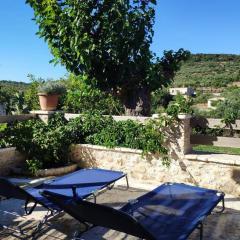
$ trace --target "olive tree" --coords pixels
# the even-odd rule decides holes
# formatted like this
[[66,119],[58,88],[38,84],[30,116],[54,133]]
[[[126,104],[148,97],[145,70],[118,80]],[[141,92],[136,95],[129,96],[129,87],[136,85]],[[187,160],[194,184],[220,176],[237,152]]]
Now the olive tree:
[[151,51],[150,46],[152,42],[156,0],[86,0],[82,1],[78,0],[29,0],[25,1],[34,9],[36,23],[39,25],[39,36],[43,38],[48,44],[54,57],[53,61],[55,64],[60,63],[65,66],[68,71],[77,75],[84,74],[88,76],[90,80],[96,82],[99,89],[117,96],[121,101],[125,107],[126,114],[134,115],[136,113],[145,115],[149,114],[150,108],[150,92],[155,89],[167,84],[173,77],[175,71],[179,68],[179,63],[187,57],[188,53],[183,50],[174,53],[173,51],[166,52],[162,59],[157,59]]

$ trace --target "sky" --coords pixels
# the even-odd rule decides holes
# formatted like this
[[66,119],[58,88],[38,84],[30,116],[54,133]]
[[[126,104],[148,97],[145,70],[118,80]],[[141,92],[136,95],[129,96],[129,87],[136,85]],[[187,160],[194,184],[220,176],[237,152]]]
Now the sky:
[[[157,0],[158,4],[156,8],[156,22],[154,28],[155,32],[153,42],[151,48],[160,57],[164,50],[176,50],[183,48],[194,53],[219,53],[240,54],[240,13],[240,0]],[[35,34],[37,31],[37,25],[31,20],[33,16],[33,11],[29,6],[25,4],[25,0],[12,0],[2,1],[0,11],[0,80],[7,80],[20,81],[29,82],[27,74],[32,74],[37,77],[57,79],[64,76],[67,72],[63,66],[55,66],[49,62],[52,58],[51,54],[46,43]]]

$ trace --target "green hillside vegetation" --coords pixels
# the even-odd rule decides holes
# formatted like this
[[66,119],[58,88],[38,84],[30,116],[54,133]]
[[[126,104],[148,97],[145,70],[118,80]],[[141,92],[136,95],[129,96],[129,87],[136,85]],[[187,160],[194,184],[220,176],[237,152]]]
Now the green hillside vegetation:
[[19,109],[24,107],[24,95],[27,90],[31,85],[27,83],[21,82],[12,81],[4,80],[0,80],[0,103],[4,103],[6,107],[6,111],[8,114],[12,112],[20,113],[24,112],[23,109]]
[[189,60],[182,65],[181,69],[177,73],[174,82],[174,86],[178,87],[185,86],[191,86],[196,88],[199,87],[215,87],[213,88],[225,87],[229,84],[240,81],[240,55],[220,54],[193,54]]
[[4,80],[0,80],[0,88],[2,89],[6,89],[8,91],[13,91],[17,92],[20,91],[24,91],[28,88],[29,84],[30,83],[20,82],[12,81]]

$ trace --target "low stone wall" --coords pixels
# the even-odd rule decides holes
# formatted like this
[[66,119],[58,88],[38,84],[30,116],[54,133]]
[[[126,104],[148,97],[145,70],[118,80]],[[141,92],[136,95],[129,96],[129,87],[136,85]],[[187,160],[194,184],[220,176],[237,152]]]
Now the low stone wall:
[[206,158],[201,160],[194,158],[189,159],[173,160],[169,168],[162,165],[161,161],[161,157],[154,156],[142,157],[141,151],[124,148],[118,148],[110,149],[103,147],[91,145],[72,145],[71,157],[72,161],[77,162],[80,167],[96,167],[114,170],[120,170],[125,172],[128,174],[130,181],[136,180],[144,183],[159,184],[159,185],[164,182],[179,182],[197,185],[208,188],[217,189],[235,195],[240,195],[240,162],[232,161],[210,161]]
[[[200,155],[188,154],[183,158],[176,160],[172,160],[170,167],[166,167],[162,165],[161,157],[152,155],[148,156],[142,156],[142,151],[125,148],[115,148],[111,149],[99,146],[83,144],[81,144],[71,146],[71,151],[70,156],[72,161],[78,163],[79,166],[83,168],[90,167],[97,167],[107,169],[124,171],[128,174],[130,182],[136,180],[139,182],[153,184],[160,184],[164,182],[179,182],[197,185],[208,188],[216,189],[235,195],[240,195],[240,156],[215,154],[207,155],[202,154]],[[14,149],[16,148],[7,148],[3,149],[0,149],[0,176],[5,176],[10,173],[11,168],[21,166],[26,158]]]
[[8,175],[12,168],[20,166],[24,163],[25,157],[21,154],[14,148],[2,148],[4,149],[0,149],[0,176],[4,176]]

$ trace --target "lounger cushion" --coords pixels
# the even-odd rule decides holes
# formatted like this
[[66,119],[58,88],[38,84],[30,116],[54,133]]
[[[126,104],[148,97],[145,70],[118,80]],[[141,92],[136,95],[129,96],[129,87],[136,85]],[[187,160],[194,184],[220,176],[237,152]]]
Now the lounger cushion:
[[124,206],[121,210],[135,217],[142,226],[157,239],[166,240],[181,240],[186,239],[197,226],[212,210],[222,199],[223,195],[214,190],[210,190],[202,188],[181,184],[173,183],[175,184],[165,184],[142,196],[135,201],[131,202]]
[[66,196],[72,197],[73,195],[72,187],[75,186],[76,188],[76,192],[78,197],[83,199],[87,197],[93,193],[102,189],[106,187],[110,184],[116,181],[125,176],[124,172],[99,169],[84,169],[77,171],[67,175],[45,182],[36,188],[52,191],[52,192]]

